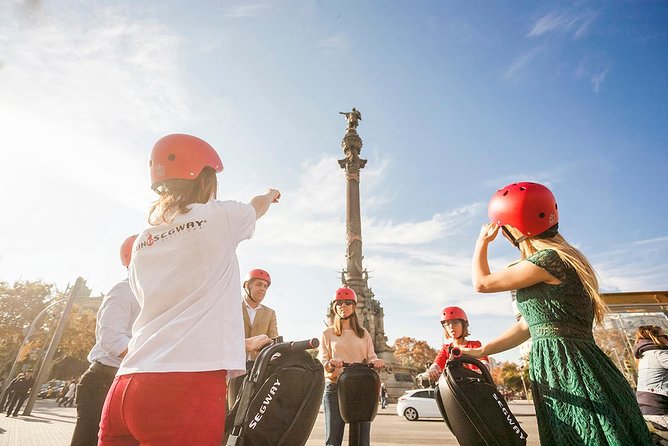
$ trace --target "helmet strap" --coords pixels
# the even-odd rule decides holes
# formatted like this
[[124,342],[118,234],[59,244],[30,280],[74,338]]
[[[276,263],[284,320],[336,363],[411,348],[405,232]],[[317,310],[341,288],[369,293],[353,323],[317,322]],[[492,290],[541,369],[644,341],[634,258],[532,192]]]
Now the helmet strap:
[[253,298],[250,291],[250,281],[247,282],[247,284],[244,285],[244,290],[247,298],[253,302],[253,303],[258,304],[258,302],[254,299]]

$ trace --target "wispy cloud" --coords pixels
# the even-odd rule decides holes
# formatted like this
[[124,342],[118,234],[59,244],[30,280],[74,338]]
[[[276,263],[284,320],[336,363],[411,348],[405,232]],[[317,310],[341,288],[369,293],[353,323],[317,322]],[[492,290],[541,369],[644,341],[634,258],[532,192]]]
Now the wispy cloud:
[[590,80],[594,90],[597,93],[599,93],[600,88],[604,81],[605,81],[608,71],[607,69],[599,73],[593,76],[592,76],[591,80]]
[[344,33],[338,33],[334,35],[323,39],[318,41],[318,46],[328,49],[343,50],[347,49],[350,45],[349,40]]
[[618,245],[611,249],[592,256],[591,260],[600,277],[601,289],[608,291],[623,291],[621,292],[644,290],[664,290],[668,288],[668,270],[665,265],[668,260],[668,236],[661,236],[650,239],[634,241]]
[[247,18],[256,16],[262,13],[271,6],[269,3],[261,2],[263,3],[247,4],[247,3],[224,9],[224,16],[228,18]]
[[537,46],[527,51],[515,58],[515,59],[511,65],[504,74],[504,79],[512,81],[518,80],[527,69],[533,64],[536,59],[545,49],[541,46]]
[[558,12],[554,11],[542,17],[536,21],[527,35],[529,37],[538,37],[553,32],[566,33],[571,34],[574,39],[578,39],[586,35],[591,25],[598,15],[592,12],[587,12],[574,14],[569,12]]

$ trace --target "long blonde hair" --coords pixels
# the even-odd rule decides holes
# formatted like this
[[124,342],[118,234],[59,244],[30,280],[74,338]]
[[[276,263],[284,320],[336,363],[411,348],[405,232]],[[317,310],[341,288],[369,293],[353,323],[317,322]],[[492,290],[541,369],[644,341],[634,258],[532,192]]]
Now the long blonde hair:
[[[349,319],[350,327],[358,338],[364,338],[364,328],[361,326],[357,317],[356,311],[354,311]],[[343,329],[342,324],[342,320],[336,311],[335,306],[335,300],[331,305],[331,309],[334,314],[332,327],[334,332],[337,336],[341,336]]]
[[[522,253],[523,259],[538,251],[545,249],[551,249],[557,252],[562,261],[574,269],[592,301],[596,323],[601,324],[605,315],[608,311],[608,308],[599,292],[598,280],[595,271],[584,255],[577,249],[570,244],[559,233],[549,238],[527,238],[519,243],[519,248]],[[515,228],[507,224],[506,227],[516,239],[519,239],[523,234]]]
[[156,190],[159,196],[150,209],[148,219],[149,224],[155,226],[165,223],[170,223],[176,215],[188,213],[190,210],[188,206],[194,203],[201,203],[203,204],[216,197],[217,189],[217,181],[215,169],[206,166],[195,180],[179,179],[168,180],[162,183]]

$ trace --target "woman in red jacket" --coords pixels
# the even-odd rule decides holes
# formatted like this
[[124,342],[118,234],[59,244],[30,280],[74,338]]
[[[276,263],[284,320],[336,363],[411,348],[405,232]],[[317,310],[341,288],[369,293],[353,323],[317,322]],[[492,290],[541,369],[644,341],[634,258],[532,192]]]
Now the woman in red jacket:
[[[437,381],[440,375],[445,368],[446,361],[449,357],[451,348],[455,347],[462,348],[474,348],[483,346],[478,340],[468,341],[465,338],[470,335],[469,330],[469,323],[466,313],[459,307],[453,306],[444,308],[441,313],[441,321],[446,339],[452,339],[452,341],[443,345],[441,350],[430,367],[427,372],[431,381]],[[489,368],[487,356],[479,359]],[[469,364],[464,364],[465,367],[477,370],[477,368]]]

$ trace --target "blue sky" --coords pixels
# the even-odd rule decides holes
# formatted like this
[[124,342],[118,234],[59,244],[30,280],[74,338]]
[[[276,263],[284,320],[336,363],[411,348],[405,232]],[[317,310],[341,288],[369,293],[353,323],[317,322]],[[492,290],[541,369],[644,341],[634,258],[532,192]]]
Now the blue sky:
[[[668,206],[666,202],[668,155],[668,5],[661,1],[623,2],[515,2],[511,6],[492,2],[216,1],[5,1],[0,5],[0,126],[2,130],[0,196],[4,211],[0,226],[0,280],[41,278],[62,288],[82,275],[96,292],[105,292],[125,275],[116,255],[120,241],[144,227],[147,208],[154,197],[148,185],[147,159],[154,141],[165,134],[179,132],[200,135],[218,149],[226,167],[220,179],[220,198],[246,200],[270,186],[281,189],[284,198],[258,224],[255,238],[239,247],[242,271],[261,266],[274,276],[266,303],[277,310],[280,330],[289,339],[319,336],[325,309],[345,265],[345,178],[338,164],[346,121],[337,113],[356,107],[363,113],[358,131],[364,142],[362,157],[369,160],[361,181],[365,265],[371,273],[370,285],[386,311],[385,328],[390,344],[399,336],[412,336],[438,346],[441,340],[438,311],[446,305],[461,305],[469,314],[474,338],[489,340],[513,322],[509,294],[477,295],[470,285],[470,258],[480,225],[486,221],[486,201],[499,187],[517,180],[541,181],[553,189],[559,203],[562,234],[584,251],[596,268],[605,292],[668,289]],[[516,252],[500,240],[491,249],[492,268],[502,268],[516,258]],[[511,351],[499,359],[516,359]]]

